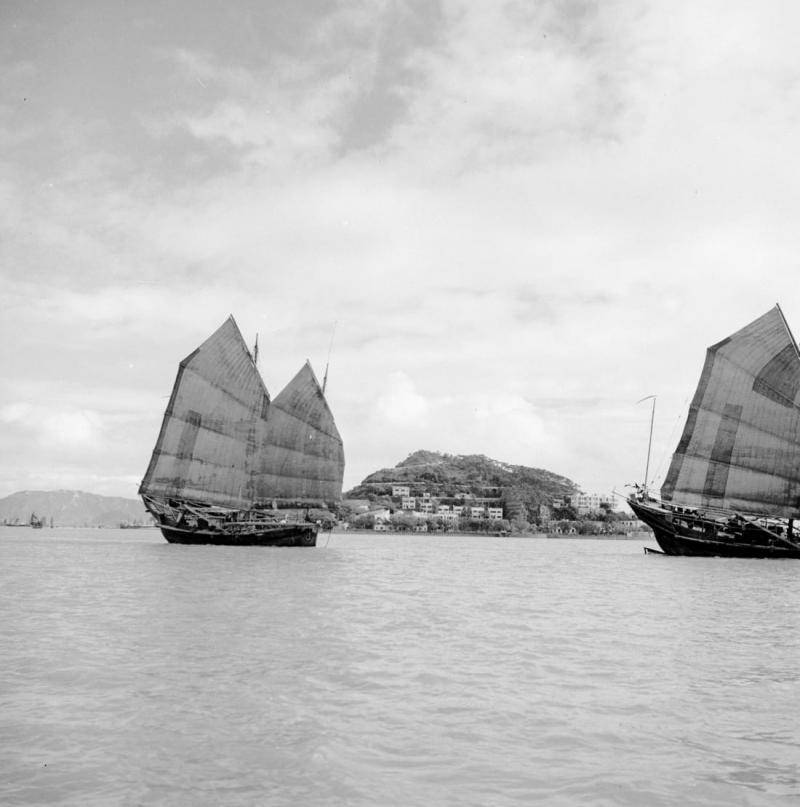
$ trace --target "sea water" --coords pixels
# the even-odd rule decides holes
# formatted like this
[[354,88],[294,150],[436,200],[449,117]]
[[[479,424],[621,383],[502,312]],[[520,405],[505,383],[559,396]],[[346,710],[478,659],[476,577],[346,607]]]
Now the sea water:
[[92,805],[774,805],[800,802],[800,562],[645,556],[639,541],[323,534],[316,549],[189,547],[166,544],[156,530],[0,529],[0,803]]

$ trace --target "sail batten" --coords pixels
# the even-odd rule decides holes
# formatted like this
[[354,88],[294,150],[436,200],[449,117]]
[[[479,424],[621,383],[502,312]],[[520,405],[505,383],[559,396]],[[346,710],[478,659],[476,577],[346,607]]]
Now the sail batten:
[[296,501],[335,501],[340,498],[344,463],[342,444],[336,425],[308,362],[273,402],[232,316],[201,345],[181,362],[153,453],[139,491],[141,495],[166,499],[189,499],[233,509],[248,509],[256,502],[279,498]]
[[263,444],[268,447],[255,460],[252,478],[252,494],[255,499],[285,498],[337,500],[341,493],[341,480],[344,464],[343,445],[328,405],[310,365],[308,361],[272,402],[270,416],[263,426]]
[[685,427],[661,490],[663,499],[691,505],[720,507],[793,518],[800,513],[800,352],[778,306],[761,317],[708,349],[700,380],[691,404]]

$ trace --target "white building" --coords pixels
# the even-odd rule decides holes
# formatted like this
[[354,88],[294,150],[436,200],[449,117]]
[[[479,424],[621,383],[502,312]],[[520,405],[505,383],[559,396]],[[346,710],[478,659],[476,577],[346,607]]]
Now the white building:
[[406,496],[402,498],[401,508],[404,510],[415,510],[416,506],[416,500],[414,497]]
[[613,495],[605,494],[593,494],[580,493],[574,494],[570,497],[570,503],[573,508],[580,515],[599,512],[605,508],[614,509],[614,499]]
[[409,486],[392,485],[392,497],[399,498],[406,497],[410,497],[410,490]]
[[503,520],[503,507],[488,507],[487,512],[489,520]]

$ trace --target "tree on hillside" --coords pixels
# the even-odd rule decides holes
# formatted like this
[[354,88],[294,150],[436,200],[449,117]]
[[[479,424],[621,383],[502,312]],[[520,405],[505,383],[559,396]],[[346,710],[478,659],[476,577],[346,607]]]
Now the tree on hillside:
[[375,523],[375,518],[373,514],[369,513],[365,513],[358,515],[354,518],[352,523],[356,528],[365,529],[374,529]]
[[577,511],[570,505],[565,505],[561,507],[552,509],[552,517],[557,520],[574,521],[578,519]]
[[414,516],[404,512],[400,511],[395,513],[391,517],[391,523],[394,528],[403,531],[413,531],[419,520]]
[[[416,451],[395,467],[382,469],[367,476],[361,484],[345,494],[349,498],[368,498],[375,501],[390,494],[392,484],[404,484],[443,496],[458,497],[471,494],[481,497],[504,496],[513,507],[522,508],[515,511],[516,518],[522,516],[527,522],[540,504],[549,504],[553,499],[568,496],[578,488],[571,480],[543,469],[512,465],[496,461],[481,455],[450,455],[427,451]],[[506,517],[513,517],[506,511]]]
[[514,529],[518,531],[526,531],[529,527],[529,522],[527,508],[526,508],[520,491],[516,488],[509,487],[504,490],[503,501],[503,509],[506,520],[507,518]]

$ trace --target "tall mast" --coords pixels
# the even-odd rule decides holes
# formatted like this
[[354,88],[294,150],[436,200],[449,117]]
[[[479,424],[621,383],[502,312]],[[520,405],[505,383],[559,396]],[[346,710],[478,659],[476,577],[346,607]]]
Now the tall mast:
[[657,396],[651,395],[641,399],[636,404],[652,399],[653,403],[651,413],[649,438],[645,473],[644,480],[644,490],[646,493],[648,486],[649,466],[650,462],[653,430],[655,406]]
[[324,396],[326,388],[329,366],[330,359],[334,337],[337,324],[337,321],[335,321],[333,327],[332,332],[326,364],[322,387],[322,393]]
[[256,333],[255,342],[253,353],[253,364],[257,367],[259,351],[258,342],[258,333]]

